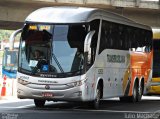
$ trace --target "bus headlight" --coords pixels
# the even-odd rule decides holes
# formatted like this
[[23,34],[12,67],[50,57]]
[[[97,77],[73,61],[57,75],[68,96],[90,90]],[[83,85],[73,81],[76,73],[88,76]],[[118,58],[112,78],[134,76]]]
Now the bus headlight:
[[86,81],[88,79],[85,79],[83,80],[71,83],[65,84],[70,87],[74,87],[83,85]]
[[18,83],[22,84],[23,85],[31,84],[29,83],[31,82],[18,78]]

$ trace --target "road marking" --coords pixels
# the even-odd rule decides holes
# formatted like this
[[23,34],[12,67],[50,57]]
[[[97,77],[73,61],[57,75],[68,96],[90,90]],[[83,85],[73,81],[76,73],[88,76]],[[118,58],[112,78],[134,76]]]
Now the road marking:
[[160,100],[160,97],[156,96],[144,96],[143,95],[142,100]]
[[10,103],[22,102],[29,101],[34,101],[30,99],[23,99],[25,100],[18,99],[14,99],[12,100],[0,100],[0,106],[1,104]]
[[[0,108],[12,108],[16,109],[23,108],[35,107],[35,104],[33,103],[31,104],[25,105],[14,107],[4,106],[0,106]],[[52,102],[48,102],[44,105],[46,106],[51,104],[55,104]],[[61,102],[55,102],[56,104]],[[10,103],[15,103],[13,102],[7,102]],[[30,101],[29,99],[28,101]]]
[[28,104],[30,105],[26,105],[15,107],[18,108],[26,108],[35,106],[35,104]]
[[150,112],[146,112],[132,111],[125,111],[111,110],[97,110],[83,109],[74,109],[72,110],[82,111],[95,112],[114,112],[119,113],[117,112],[124,113],[152,113]]
[[4,109],[7,108],[6,109],[10,108],[15,109],[16,107],[0,107],[1,109],[4,108]]
[[[15,107],[18,108],[24,108],[33,107],[34,106],[35,108],[35,104],[28,104],[30,105],[26,105]],[[52,102],[47,102],[44,107],[51,104],[55,104]],[[56,102],[56,104],[57,104],[57,103]]]
[[6,106],[0,107],[1,108],[15,108],[13,109],[20,108],[26,108],[31,107],[36,105],[33,104],[29,104],[31,105],[25,105],[16,107],[12,107]]

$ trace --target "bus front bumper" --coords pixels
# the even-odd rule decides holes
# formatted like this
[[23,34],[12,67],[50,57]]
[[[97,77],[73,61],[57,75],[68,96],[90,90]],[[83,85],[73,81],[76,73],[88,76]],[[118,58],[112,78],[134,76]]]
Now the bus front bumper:
[[89,96],[86,96],[85,90],[82,90],[86,87],[85,86],[84,84],[80,86],[75,87],[63,90],[49,90],[45,89],[47,90],[41,89],[34,89],[18,83],[18,85],[17,94],[18,98],[23,99],[40,99],[52,101],[87,101],[87,97]]

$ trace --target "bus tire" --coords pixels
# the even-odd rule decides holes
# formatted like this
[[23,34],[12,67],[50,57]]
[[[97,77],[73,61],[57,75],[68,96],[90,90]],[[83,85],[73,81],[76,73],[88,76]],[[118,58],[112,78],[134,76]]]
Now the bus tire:
[[96,90],[96,96],[94,100],[89,103],[89,105],[90,107],[95,109],[99,109],[100,105],[100,100],[101,96],[100,98],[102,92],[101,91],[99,83]]
[[140,101],[141,101],[141,100],[143,93],[143,89],[144,91],[143,86],[144,88],[142,81],[141,83],[138,87],[138,91],[137,102]]
[[102,92],[101,93],[101,88],[99,84],[98,85],[96,91],[96,97],[94,101],[93,102],[94,109],[99,109],[100,105],[101,94]]
[[130,102],[134,102],[132,103],[137,102],[138,96],[138,89],[139,91],[137,83],[135,82],[133,90],[133,93],[131,97],[130,98]]
[[44,107],[45,103],[45,100],[42,100],[34,99],[34,103],[36,107]]

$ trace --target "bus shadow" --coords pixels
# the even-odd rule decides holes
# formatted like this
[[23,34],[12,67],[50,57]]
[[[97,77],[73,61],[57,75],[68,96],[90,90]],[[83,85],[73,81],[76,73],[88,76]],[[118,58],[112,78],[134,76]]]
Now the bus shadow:
[[139,102],[134,102],[136,103],[130,102],[122,102],[118,100],[117,101],[109,100],[105,101],[105,100],[101,102],[101,104],[100,109],[105,110],[109,110],[124,111],[133,111],[137,112],[135,111],[153,112],[159,110],[160,110],[160,100],[156,99],[158,100],[142,100]]
[[[131,103],[133,102],[122,102],[118,100],[103,100],[101,101],[99,110],[105,110],[122,111],[130,111],[137,112],[135,111],[149,112],[153,112],[159,110],[160,110],[160,100],[156,99],[158,100],[143,100],[139,102]],[[52,110],[56,111],[61,110],[59,111],[64,110],[72,110],[76,111],[77,109],[77,111],[90,110],[96,110],[88,103],[71,102],[50,102],[50,103],[45,105],[44,107],[39,107],[41,108],[35,107],[36,106],[30,108],[30,109],[39,110],[49,110],[47,111],[51,110],[52,112]]]

